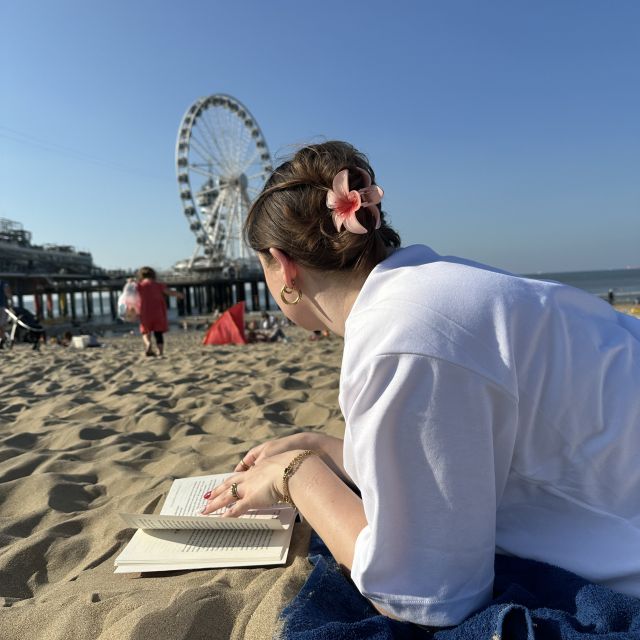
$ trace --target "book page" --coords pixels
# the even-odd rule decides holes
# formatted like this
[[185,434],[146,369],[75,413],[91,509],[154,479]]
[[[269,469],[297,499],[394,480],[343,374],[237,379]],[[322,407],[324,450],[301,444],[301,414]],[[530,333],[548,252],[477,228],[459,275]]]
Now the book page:
[[[202,509],[206,503],[202,496],[208,491],[214,489],[220,485],[229,477],[235,474],[230,473],[184,478],[174,480],[161,511],[159,515],[192,516],[199,516]],[[288,505],[274,505],[266,509],[252,510],[238,518],[243,520],[257,518],[264,519],[268,516],[272,518],[279,518],[282,513],[293,509]],[[224,514],[227,509],[223,508],[206,517]]]
[[[192,516],[197,516],[206,503],[202,496],[208,491],[214,489],[224,482],[227,478],[234,474],[218,474],[178,479],[174,480],[160,513],[161,515]],[[221,509],[218,513],[224,513]]]
[[206,516],[201,515],[200,512],[206,503],[202,496],[207,492],[217,487],[233,474],[216,474],[212,475],[193,477],[174,480],[163,506],[159,514],[120,514],[129,527],[147,529],[283,529],[283,520],[289,520],[288,513],[292,508],[287,505],[276,505],[267,509],[252,510],[237,518],[220,518],[228,509],[223,508]]
[[285,528],[279,518],[281,509],[253,511],[248,517],[228,518],[223,518],[218,515],[208,516],[185,516],[142,514],[131,514],[121,513],[120,515],[129,527],[147,530],[164,529],[216,529],[239,530],[270,529],[279,530]]
[[288,551],[288,547],[281,557],[272,559],[263,557],[250,559],[234,559],[233,561],[219,560],[203,560],[195,565],[179,564],[165,564],[161,562],[150,564],[144,564],[128,563],[116,565],[114,572],[119,574],[126,573],[162,572],[183,570],[206,569],[231,568],[252,567],[258,567],[273,565],[281,565],[285,563]]
[[133,560],[140,562],[153,562],[160,560],[170,563],[176,561],[185,562],[199,562],[204,555],[216,558],[237,556],[251,551],[255,555],[269,555],[269,551],[278,551],[273,544],[274,531],[270,530],[245,531],[203,530],[192,531],[182,530],[175,531],[165,530],[144,531],[138,530],[125,550],[118,558],[118,562]]
[[118,565],[130,562],[141,564],[149,563],[174,564],[190,564],[199,565],[205,560],[231,561],[235,559],[241,560],[280,559],[287,551],[290,538],[290,526],[285,530],[277,531],[268,529],[246,530],[158,530],[148,531],[138,530],[116,561]]

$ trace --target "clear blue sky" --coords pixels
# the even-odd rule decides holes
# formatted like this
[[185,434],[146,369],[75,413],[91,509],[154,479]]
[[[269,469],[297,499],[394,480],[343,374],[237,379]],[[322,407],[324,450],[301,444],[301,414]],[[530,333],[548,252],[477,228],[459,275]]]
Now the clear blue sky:
[[439,1],[208,1],[111,0],[107,2],[22,0],[1,3],[0,15],[0,216],[21,221],[38,242],[68,243],[91,251],[98,266],[133,267],[146,263],[162,269],[193,252],[194,240],[182,214],[174,170],[175,138],[184,111],[198,97],[224,91],[246,104],[259,122],[272,152],[283,154],[289,144],[329,138],[347,139],[368,154],[386,194],[384,205],[405,243],[425,242],[441,253],[462,255],[518,272],[582,270],[640,265],[640,3],[635,0]]

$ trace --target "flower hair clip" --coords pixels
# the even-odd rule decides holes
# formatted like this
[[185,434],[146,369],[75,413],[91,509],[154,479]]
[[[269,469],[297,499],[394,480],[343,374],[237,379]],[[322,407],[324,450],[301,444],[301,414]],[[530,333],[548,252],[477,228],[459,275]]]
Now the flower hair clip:
[[332,210],[332,218],[338,232],[344,224],[345,229],[353,233],[362,234],[367,233],[367,229],[358,221],[355,214],[360,208],[365,207],[373,214],[376,223],[374,228],[378,229],[381,225],[380,212],[378,206],[384,194],[383,190],[379,186],[371,184],[371,177],[367,171],[357,167],[365,182],[365,186],[358,190],[349,190],[348,179],[348,169],[341,170],[335,177],[333,181],[333,189],[328,191],[326,199],[326,206]]

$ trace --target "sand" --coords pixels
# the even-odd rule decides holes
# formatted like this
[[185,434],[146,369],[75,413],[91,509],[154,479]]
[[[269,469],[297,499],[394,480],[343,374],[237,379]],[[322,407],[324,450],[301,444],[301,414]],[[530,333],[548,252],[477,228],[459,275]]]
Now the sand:
[[169,332],[166,358],[143,358],[141,338],[127,335],[105,339],[103,348],[81,350],[48,345],[37,353],[24,344],[0,353],[0,636],[3,640],[110,639],[148,640],[270,638],[277,634],[279,611],[298,591],[310,569],[306,556],[309,532],[306,525],[297,525],[286,567],[187,571],[133,577],[113,574],[113,561],[132,535],[117,514],[158,510],[174,478],[229,471],[250,447],[266,439],[310,428],[341,437],[344,427],[337,400],[342,341],[337,338],[308,342],[306,331],[288,329],[293,342],[244,346],[201,347],[201,332]]

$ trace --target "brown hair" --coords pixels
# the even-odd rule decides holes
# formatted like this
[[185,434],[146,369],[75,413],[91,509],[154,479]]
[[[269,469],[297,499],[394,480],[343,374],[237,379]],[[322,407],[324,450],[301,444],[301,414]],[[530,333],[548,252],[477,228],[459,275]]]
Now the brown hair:
[[244,227],[245,240],[252,248],[271,260],[268,249],[274,247],[283,251],[301,265],[312,269],[332,271],[354,271],[366,275],[387,256],[388,248],[400,247],[400,236],[386,223],[384,211],[380,211],[381,226],[376,231],[374,216],[364,207],[357,212],[357,219],[367,230],[367,234],[355,234],[345,230],[337,231],[326,203],[327,192],[332,188],[333,180],[337,173],[345,168],[349,170],[349,187],[356,190],[365,186],[363,178],[357,168],[367,171],[375,185],[375,175],[365,155],[346,142],[331,141],[307,146],[298,150],[292,158],[279,166],[270,177],[249,211]]
[[148,279],[155,280],[156,278],[156,273],[153,268],[146,266],[142,266],[138,271],[137,276],[138,280]]

